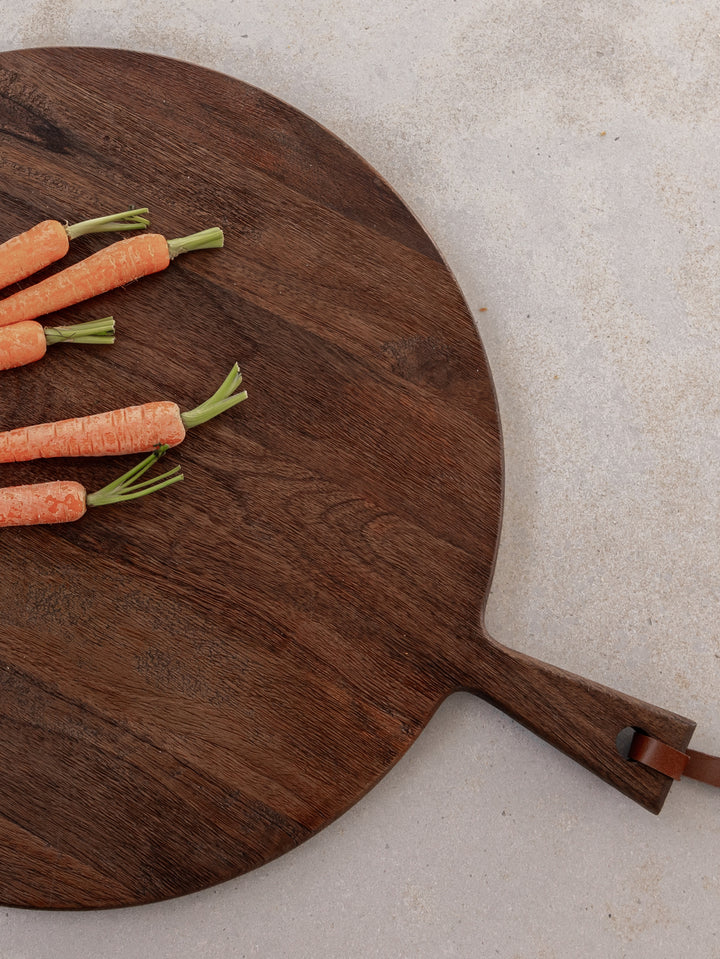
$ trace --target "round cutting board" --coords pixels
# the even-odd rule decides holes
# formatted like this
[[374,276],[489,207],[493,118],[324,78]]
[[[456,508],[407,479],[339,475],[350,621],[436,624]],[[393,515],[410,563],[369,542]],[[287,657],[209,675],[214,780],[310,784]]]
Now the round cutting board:
[[[250,399],[195,431],[165,458],[165,469],[181,463],[185,482],[135,503],[95,509],[77,524],[0,530],[0,850],[0,902],[13,905],[65,908],[115,906],[154,901],[206,887],[258,866],[311,836],[365,794],[409,747],[444,697],[461,687],[477,689],[650,808],[659,808],[669,785],[659,773],[637,770],[604,745],[590,763],[598,689],[496,648],[483,633],[482,613],[495,555],[501,506],[501,443],[493,389],[483,349],[458,287],[427,235],[386,183],[351,150],[306,116],[251,86],[201,68],[153,56],[108,50],[55,48],[0,55],[0,212],[4,239],[45,218],[75,221],[141,205],[150,207],[153,230],[171,238],[219,224],[225,232],[225,249],[184,255],[165,271],[54,316],[51,324],[115,315],[119,337],[114,347],[58,347],[39,364],[1,374],[0,430],[166,398],[191,409],[213,392],[237,360]],[[53,460],[2,466],[2,485],[67,477],[99,489],[136,460],[106,458]],[[693,725],[655,710],[644,723],[682,749]],[[121,239],[96,235],[74,241],[63,266]],[[624,724],[634,701],[612,696],[610,731]],[[549,675],[561,700],[532,706]]]

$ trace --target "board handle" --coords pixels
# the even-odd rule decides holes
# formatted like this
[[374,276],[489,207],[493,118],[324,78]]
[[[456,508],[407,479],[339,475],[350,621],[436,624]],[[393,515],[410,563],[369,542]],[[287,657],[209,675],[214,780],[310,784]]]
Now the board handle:
[[660,812],[673,781],[671,777],[642,763],[629,759],[617,742],[625,730],[635,730],[658,740],[679,751],[685,751],[695,728],[693,721],[500,645],[484,633],[468,650],[468,672],[460,688],[474,693],[491,703],[654,814]]

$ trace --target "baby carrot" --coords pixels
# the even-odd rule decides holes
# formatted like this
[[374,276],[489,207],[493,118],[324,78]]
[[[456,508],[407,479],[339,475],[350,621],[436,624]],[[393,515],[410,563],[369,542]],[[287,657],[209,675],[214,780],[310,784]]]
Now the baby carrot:
[[35,321],[23,321],[0,329],[0,370],[6,370],[29,364],[42,358],[45,354],[48,346],[65,343],[92,344],[111,344],[115,342],[114,331],[115,326],[113,317],[105,318],[64,327],[43,328],[41,324]]
[[120,455],[149,451],[161,444],[176,446],[185,438],[186,430],[202,424],[247,398],[247,391],[235,392],[243,380],[236,363],[224,382],[212,397],[191,411],[181,413],[177,404],[163,400],[107,412],[15,429],[0,434],[0,462],[15,462],[51,457]]
[[159,490],[184,479],[179,466],[152,480],[138,482],[141,477],[170,447],[162,446],[122,476],[95,493],[88,493],[82,485],[74,481],[55,481],[11,487],[0,489],[0,527],[71,522],[82,518],[88,508],[133,500]]
[[0,301],[0,326],[36,318],[67,307],[122,286],[149,274],[165,269],[174,258],[186,252],[221,247],[225,241],[221,228],[211,228],[184,238],[169,240],[158,234],[145,234],[115,243],[56,274],[45,279]]
[[148,213],[147,207],[84,221],[68,226],[56,220],[45,220],[28,230],[0,244],[0,289],[26,278],[65,256],[68,252],[70,240],[92,233],[142,229],[150,224],[142,215]]

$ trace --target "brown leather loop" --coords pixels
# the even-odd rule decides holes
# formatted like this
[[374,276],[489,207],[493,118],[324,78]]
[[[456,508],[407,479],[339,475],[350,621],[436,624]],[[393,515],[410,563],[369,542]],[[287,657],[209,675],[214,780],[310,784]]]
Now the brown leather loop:
[[632,741],[629,752],[629,758],[642,763],[661,772],[675,780],[681,779],[686,769],[688,762],[688,756],[658,740],[636,731]]
[[690,749],[685,754],[652,737],[636,731],[633,738],[628,755],[630,759],[644,764],[676,780],[685,776],[720,788],[720,758]]
[[685,770],[685,776],[689,777],[713,786],[720,787],[720,758],[693,750],[688,750],[688,764]]

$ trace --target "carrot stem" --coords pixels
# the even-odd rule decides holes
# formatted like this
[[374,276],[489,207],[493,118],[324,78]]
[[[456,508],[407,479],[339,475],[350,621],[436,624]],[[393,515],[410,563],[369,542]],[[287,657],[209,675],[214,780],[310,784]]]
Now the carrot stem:
[[142,215],[149,212],[148,208],[141,208],[83,221],[65,228],[69,239],[72,240],[84,235],[101,232],[111,232],[142,229],[150,225],[150,221]]
[[177,466],[153,479],[137,482],[169,449],[169,445],[162,445],[124,474],[98,491],[87,495],[86,500],[87,507],[101,506],[133,500],[165,488],[184,479],[183,474],[179,472],[181,466]]
[[52,327],[45,328],[45,335],[48,346],[66,343],[89,344],[111,344],[115,342],[115,322],[112,316],[100,319],[86,322],[70,326]]
[[190,411],[181,413],[181,418],[185,427],[189,429],[200,425],[229,409],[247,398],[247,392],[234,393],[242,382],[242,376],[236,363],[216,393],[202,404]]
[[167,241],[171,259],[184,253],[199,250],[218,248],[224,246],[224,235],[222,230],[216,226],[190,235],[182,238]]
[[117,490],[121,487],[133,482],[141,476],[160,458],[165,455],[169,448],[169,444],[160,444],[154,449],[150,455],[138,463],[124,474],[102,488],[98,493],[109,493]]

